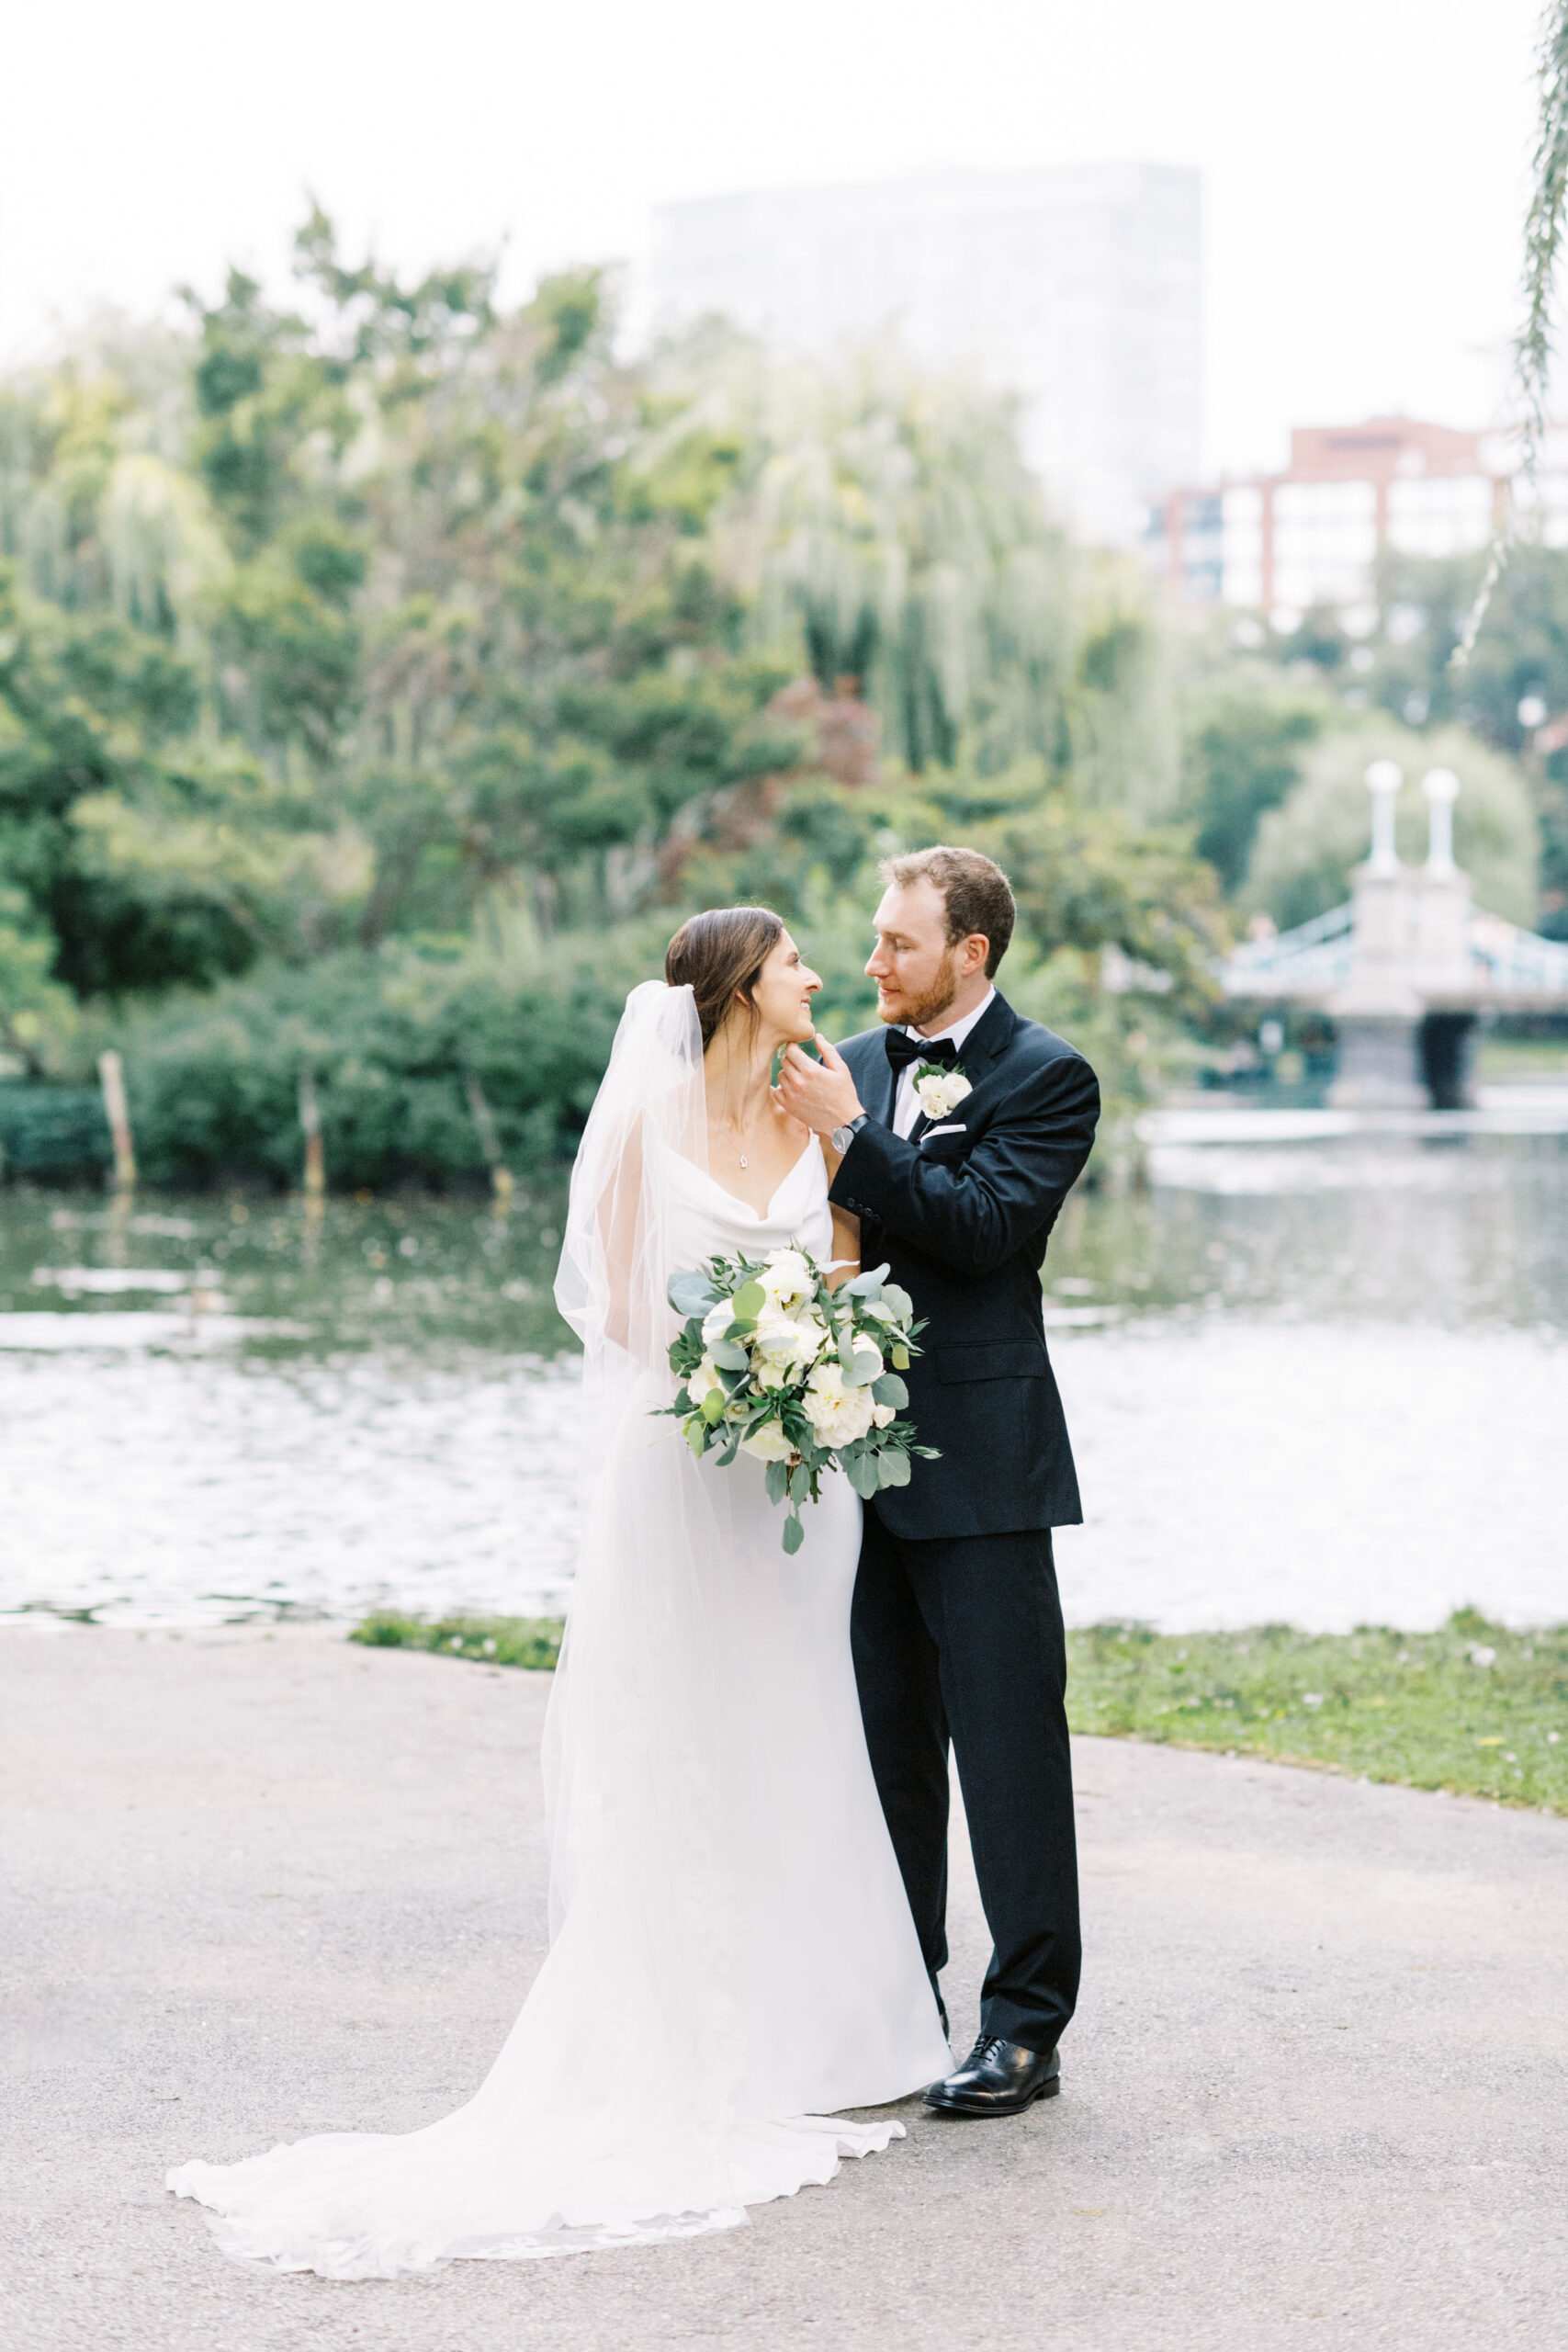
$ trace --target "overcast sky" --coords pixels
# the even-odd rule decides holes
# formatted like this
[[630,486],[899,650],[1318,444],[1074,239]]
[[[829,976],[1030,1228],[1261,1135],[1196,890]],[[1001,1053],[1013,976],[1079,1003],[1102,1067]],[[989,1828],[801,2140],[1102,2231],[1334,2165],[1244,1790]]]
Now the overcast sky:
[[1292,422],[1335,422],[1393,408],[1458,424],[1487,422],[1501,389],[1500,348],[1513,323],[1531,123],[1535,0],[807,0],[764,8],[736,0],[276,0],[243,10],[214,0],[82,0],[51,9],[12,1],[6,21],[0,128],[0,354],[31,353],[98,300],[150,311],[181,278],[213,286],[230,256],[284,284],[288,233],[311,188],[339,220],[351,250],[372,235],[383,258],[407,268],[505,244],[512,288],[563,260],[636,257],[654,203],[736,188],[870,177],[934,164],[1028,165],[1084,159],[1152,160],[1200,166],[1206,199],[1206,445],[1213,466],[1274,462]]

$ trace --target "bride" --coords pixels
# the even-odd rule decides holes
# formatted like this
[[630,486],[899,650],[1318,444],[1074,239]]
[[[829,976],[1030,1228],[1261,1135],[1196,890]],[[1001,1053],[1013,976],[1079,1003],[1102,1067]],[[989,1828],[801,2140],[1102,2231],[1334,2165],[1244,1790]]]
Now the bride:
[[832,2178],[841,2156],[884,2149],[901,2125],[841,2119],[918,2091],[951,2063],[865,1750],[848,1634],[861,1507],[841,1474],[805,1512],[806,1544],[787,1557],[760,1461],[695,1462],[671,1417],[669,1276],[715,1253],[758,1255],[794,1240],[822,1262],[858,1255],[855,1225],[829,1204],[822,1147],[775,1103],[768,1081],[776,1049],[812,1035],[813,975],[776,915],[745,907],[694,917],[669,944],[666,980],[633,989],[576,1161],[556,1297],[584,1344],[583,1533],[578,1578],[544,1742],[551,1845],[551,1949],[487,2080],[464,2109],[411,2135],[331,2133],[227,2165],[190,2162],[169,2175],[169,2188],[212,2209],[218,2242],[231,2255],[339,2278],[390,2276],[462,2257],[520,2258],[695,2234],[745,2223],[745,2208]]

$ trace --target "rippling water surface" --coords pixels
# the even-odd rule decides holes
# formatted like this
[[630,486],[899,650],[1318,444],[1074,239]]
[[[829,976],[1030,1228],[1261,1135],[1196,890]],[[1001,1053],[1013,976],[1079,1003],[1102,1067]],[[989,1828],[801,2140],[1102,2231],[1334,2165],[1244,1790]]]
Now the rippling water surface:
[[[1313,1625],[1433,1623],[1465,1600],[1521,1621],[1567,1617],[1568,1118],[1540,1093],[1500,1100],[1482,1118],[1375,1125],[1244,1112],[1173,1114],[1151,1123],[1148,1188],[1122,1197],[1080,1192],[1069,1201],[1047,1261],[1047,1320],[1082,1471],[1089,1523],[1057,1539],[1064,1593],[1074,1619],[1134,1614],[1173,1627],[1284,1618]],[[0,1192],[0,1611],[89,1611],[104,1623],[175,1624],[303,1611],[346,1617],[384,1600],[420,1609],[558,1610],[570,1588],[575,1514],[576,1364],[548,1295],[564,1196],[552,1186],[521,1196],[505,1220],[474,1205],[331,1202],[314,1217],[299,1204],[140,1199],[127,1211],[85,1196]]]

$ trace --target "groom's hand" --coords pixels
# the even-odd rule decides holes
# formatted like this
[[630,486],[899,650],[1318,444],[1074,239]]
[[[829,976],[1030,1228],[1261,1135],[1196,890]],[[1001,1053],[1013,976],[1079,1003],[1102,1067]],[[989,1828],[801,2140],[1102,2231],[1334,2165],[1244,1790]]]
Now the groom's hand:
[[822,1058],[820,1063],[808,1057],[799,1045],[791,1045],[784,1054],[775,1097],[784,1110],[819,1135],[827,1136],[863,1112],[854,1080],[837,1048],[818,1032],[814,1040]]

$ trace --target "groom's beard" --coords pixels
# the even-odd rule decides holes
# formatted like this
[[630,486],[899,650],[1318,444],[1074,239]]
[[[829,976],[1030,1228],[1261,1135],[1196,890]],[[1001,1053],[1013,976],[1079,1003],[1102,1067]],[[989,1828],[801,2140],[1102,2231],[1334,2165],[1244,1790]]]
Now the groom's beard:
[[950,1007],[956,993],[957,980],[954,956],[951,949],[944,956],[929,990],[919,998],[908,1001],[898,1012],[883,1016],[887,1024],[923,1029],[934,1023]]

